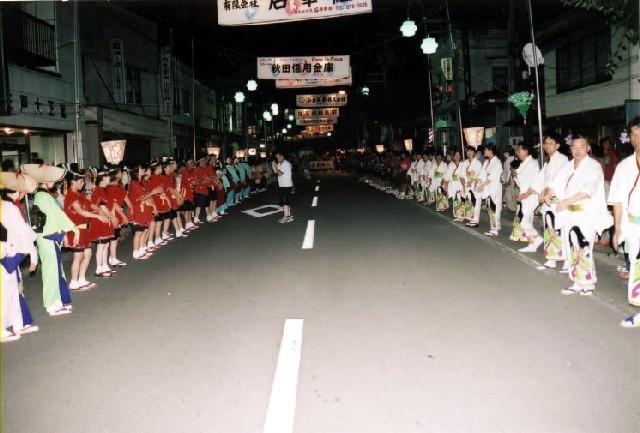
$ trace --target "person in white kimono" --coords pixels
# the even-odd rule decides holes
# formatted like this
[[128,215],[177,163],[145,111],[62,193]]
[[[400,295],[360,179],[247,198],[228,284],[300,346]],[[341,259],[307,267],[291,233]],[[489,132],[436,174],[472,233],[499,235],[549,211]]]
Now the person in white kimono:
[[3,172],[1,180],[1,192],[2,198],[0,206],[0,287],[2,303],[1,330],[0,341],[4,343],[17,340],[25,333],[37,331],[39,327],[25,322],[20,302],[25,302],[20,293],[21,276],[20,265],[26,256],[30,257],[30,272],[35,272],[38,262],[38,256],[35,242],[37,235],[23,219],[20,209],[13,202],[20,199],[24,192],[33,192],[37,186],[36,181],[18,173]]
[[425,159],[423,155],[417,155],[418,157],[416,161],[415,170],[415,182],[413,183],[414,187],[414,192],[417,203],[423,203],[425,200],[423,192],[422,182],[422,178],[424,174]]
[[476,157],[477,150],[470,146],[466,148],[465,154],[466,158],[461,164],[461,171],[464,178],[464,184],[463,195],[464,201],[463,205],[464,213],[463,219],[467,221],[466,225],[472,227],[477,227],[477,221],[474,222],[475,206],[481,202],[481,196],[475,189],[476,182],[475,181],[478,177],[482,168],[482,164]]
[[422,171],[420,174],[421,179],[420,180],[422,188],[423,196],[423,202],[427,201],[426,205],[431,203],[428,203],[429,197],[429,182],[430,184],[429,174],[431,170],[432,162],[429,154],[425,153],[423,156],[424,163],[422,167]]
[[464,184],[464,175],[462,171],[462,167],[461,154],[459,150],[455,150],[452,155],[452,160],[448,165],[444,180],[444,185],[443,185],[447,192],[447,197],[452,200],[452,208],[454,221],[460,222],[464,220],[463,198]]
[[555,135],[549,134],[544,137],[543,144],[543,148],[546,156],[544,164],[533,183],[526,192],[532,194],[538,194],[539,202],[542,202],[542,208],[541,212],[544,220],[543,246],[543,250],[546,261],[537,267],[538,270],[551,269],[555,269],[557,262],[564,262],[561,272],[568,272],[569,267],[568,254],[569,249],[567,244],[568,238],[564,238],[561,234],[561,229],[557,228],[555,223],[556,219],[556,204],[550,206],[543,202],[543,198],[546,193],[546,189],[550,186],[551,182],[559,171],[568,161],[568,157],[559,151],[563,139]]
[[[481,194],[482,199],[486,201],[486,207],[489,218],[490,229],[483,234],[490,236],[497,236],[501,227],[500,219],[502,208],[502,185],[501,181],[502,169],[502,164],[497,155],[495,144],[487,144],[484,149],[484,160],[479,177],[475,180],[476,186],[476,191]],[[481,207],[481,202],[479,201],[475,205],[473,220],[477,226],[479,222]]]
[[585,296],[592,296],[596,288],[597,278],[593,252],[593,246],[597,236],[613,224],[613,219],[607,209],[604,190],[604,177],[601,164],[589,156],[591,149],[589,139],[585,136],[575,133],[570,146],[573,159],[563,166],[552,181],[544,197],[545,203],[549,206],[556,201],[556,226],[562,230],[562,235],[569,239],[569,275],[572,285],[562,290],[561,294],[568,295],[579,293]]
[[511,236],[517,237],[516,241],[525,240],[529,245],[519,249],[520,252],[535,252],[539,246],[543,243],[543,239],[538,233],[534,226],[534,217],[535,211],[539,204],[537,193],[530,192],[531,187],[535,180],[540,170],[538,161],[535,157],[535,151],[532,145],[528,143],[522,142],[516,146],[516,155],[521,162],[516,175],[515,181],[518,185],[521,193],[518,197],[518,207],[520,208],[521,216],[519,223],[519,231],[515,219],[514,222],[514,232]]
[[[640,253],[640,117],[635,117],[629,124],[628,133],[630,141],[634,149],[634,154],[626,158],[618,164],[612,179],[609,192],[608,203],[613,206],[614,220],[613,247],[617,250],[618,246],[624,242],[624,246],[630,260],[629,275],[627,286],[629,304],[640,308],[640,261],[638,257]],[[640,327],[640,312],[623,320],[620,325],[624,327]]]
[[420,190],[418,180],[418,175],[417,166],[421,159],[421,155],[417,154],[412,156],[412,161],[408,170],[407,175],[410,180],[410,189],[413,196],[416,200],[419,200],[421,191]]
[[444,160],[442,152],[438,151],[435,156],[429,175],[430,180],[429,189],[429,197],[434,199],[436,206],[436,211],[443,212],[449,208],[446,192],[443,187],[443,182],[447,169],[448,165]]

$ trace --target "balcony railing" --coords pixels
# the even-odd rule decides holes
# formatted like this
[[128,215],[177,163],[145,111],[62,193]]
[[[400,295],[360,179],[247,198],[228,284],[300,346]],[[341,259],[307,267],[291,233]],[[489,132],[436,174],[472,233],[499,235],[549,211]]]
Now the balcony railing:
[[9,30],[5,34],[8,40],[9,46],[9,61],[18,65],[31,68],[56,67],[56,51],[55,26],[24,12],[15,10],[8,10],[3,20],[3,25]]

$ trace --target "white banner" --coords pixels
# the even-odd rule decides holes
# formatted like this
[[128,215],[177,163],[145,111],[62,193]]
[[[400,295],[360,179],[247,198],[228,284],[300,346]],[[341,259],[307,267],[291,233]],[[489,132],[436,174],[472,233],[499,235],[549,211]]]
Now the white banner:
[[171,53],[169,47],[162,47],[161,54],[160,65],[161,87],[161,94],[162,114],[169,117],[172,113],[172,104],[171,71]]
[[332,124],[328,125],[322,125],[306,126],[305,131],[301,131],[311,134],[321,133],[332,132],[334,131],[334,126],[335,125]]
[[339,108],[332,107],[334,108],[303,109],[295,109],[295,117],[298,118],[321,117],[339,117]]
[[349,77],[345,78],[335,78],[313,79],[275,79],[275,87],[279,89],[300,88],[327,87],[347,85],[351,85],[352,83],[351,70],[349,73]]
[[338,117],[310,117],[306,118],[296,118],[296,126],[318,125],[322,125],[337,124],[338,122]]
[[337,78],[346,78],[350,76],[350,55],[336,55],[334,56],[309,56],[287,57],[259,57],[257,60],[257,77],[260,79],[304,79]]
[[324,19],[372,12],[372,0],[217,0],[218,18],[218,25],[239,25],[270,24],[313,19]]
[[334,94],[301,95],[296,95],[296,103],[298,107],[318,107],[345,106],[347,103],[347,94],[332,93]]
[[113,71],[113,95],[115,103],[125,103],[126,101],[125,97],[126,93],[126,80],[124,58],[122,39],[111,40],[111,52]]

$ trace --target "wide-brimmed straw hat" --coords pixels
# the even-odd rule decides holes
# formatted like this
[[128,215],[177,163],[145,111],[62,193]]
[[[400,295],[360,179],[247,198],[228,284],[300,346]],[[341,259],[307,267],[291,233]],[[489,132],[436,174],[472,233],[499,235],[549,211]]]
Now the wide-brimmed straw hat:
[[31,177],[18,172],[0,172],[0,189],[7,189],[15,191],[20,191],[26,193],[31,193],[35,191],[38,187],[38,183],[35,179]]
[[64,168],[53,166],[46,164],[23,164],[21,167],[21,172],[33,178],[39,183],[52,182],[57,182],[61,180],[65,177],[67,170]]

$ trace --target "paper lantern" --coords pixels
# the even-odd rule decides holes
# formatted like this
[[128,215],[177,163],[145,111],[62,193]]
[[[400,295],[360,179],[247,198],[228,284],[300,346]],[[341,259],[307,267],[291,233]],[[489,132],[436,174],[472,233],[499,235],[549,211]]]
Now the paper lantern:
[[123,160],[125,151],[126,144],[126,140],[114,140],[108,141],[101,142],[102,149],[104,154],[105,158],[109,164],[119,164]]
[[479,145],[481,145],[483,140],[484,134],[484,127],[470,127],[463,129],[465,138],[467,142],[467,144],[475,149],[477,149]]

